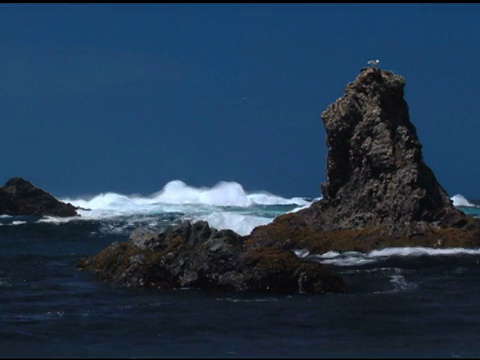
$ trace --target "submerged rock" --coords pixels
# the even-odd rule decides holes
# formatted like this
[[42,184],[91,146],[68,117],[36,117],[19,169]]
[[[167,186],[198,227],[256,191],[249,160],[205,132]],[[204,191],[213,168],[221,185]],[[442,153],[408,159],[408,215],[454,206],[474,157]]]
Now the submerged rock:
[[50,194],[41,189],[37,188],[22,178],[16,177],[8,180],[4,187],[0,187],[0,214],[11,215],[40,215],[38,216],[49,215],[63,217],[73,216],[78,215],[74,206],[68,203],[63,203]]
[[129,242],[114,243],[96,255],[79,261],[78,265],[81,269],[95,272],[101,280],[128,287],[183,288],[200,288],[213,290],[250,291],[282,293],[323,293],[344,291],[347,287],[342,280],[323,265],[298,258],[292,251],[270,248],[249,248],[245,246],[244,238],[230,230],[216,230],[203,221],[193,223],[185,222],[170,227],[163,232],[146,229],[138,229],[131,234]]
[[478,246],[480,242],[480,220],[468,216],[454,207],[446,192],[438,182],[430,168],[424,163],[419,140],[414,126],[409,119],[408,106],[404,99],[404,79],[394,73],[376,68],[364,68],[357,78],[346,86],[344,95],[326,109],[321,115],[326,131],[326,141],[328,152],[326,166],[326,181],[321,185],[323,198],[302,211],[281,216],[270,224],[258,227],[252,232],[250,242],[257,245],[303,247],[318,251],[368,250],[390,246],[434,246],[438,247],[467,246]]

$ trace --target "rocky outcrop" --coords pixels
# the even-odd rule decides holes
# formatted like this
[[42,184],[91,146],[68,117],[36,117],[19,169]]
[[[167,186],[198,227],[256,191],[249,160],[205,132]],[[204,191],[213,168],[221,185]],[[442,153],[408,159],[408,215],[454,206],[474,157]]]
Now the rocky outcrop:
[[343,251],[367,251],[393,246],[462,247],[480,247],[480,219],[469,217],[454,207],[447,194],[423,160],[420,143],[414,125],[410,122],[407,103],[403,100],[405,80],[394,73],[375,68],[365,68],[352,83],[347,85],[344,95],[322,113],[328,150],[326,180],[322,185],[323,198],[305,209],[277,217],[272,223],[255,228],[248,237],[242,237],[229,230],[220,231],[210,228],[206,222],[188,223],[170,227],[162,233],[142,228],[133,233],[128,243],[115,243],[95,256],[80,260],[79,268],[96,272],[101,279],[126,286],[140,286],[165,288],[192,287],[241,291],[257,291],[325,293],[346,290],[345,283],[321,264],[301,260],[290,250],[306,248],[312,252]]
[[390,72],[374,68],[366,68],[355,80],[346,87],[345,95],[321,114],[325,126],[328,154],[327,159],[326,182],[322,184],[323,207],[330,210],[328,215],[322,213],[323,217],[321,228],[325,230],[350,229],[360,229],[368,226],[387,225],[394,231],[406,223],[419,221],[436,222],[443,226],[450,226],[459,220],[460,212],[454,208],[446,192],[437,181],[432,171],[423,161],[420,144],[414,125],[410,122],[407,105],[403,97],[404,83],[403,78]]
[[359,250],[364,251],[387,246],[478,246],[480,242],[480,220],[469,217],[454,207],[447,194],[423,160],[420,143],[414,126],[409,119],[408,106],[404,99],[404,78],[391,72],[375,68],[364,68],[354,81],[346,86],[344,95],[326,109],[321,116],[325,127],[327,149],[326,180],[321,186],[323,199],[296,213],[280,216],[273,223],[257,228],[252,232],[250,242],[261,246],[306,247],[317,251],[342,250]]
[[245,246],[244,238],[230,230],[216,230],[203,221],[194,223],[186,222],[172,226],[163,232],[147,229],[138,229],[131,234],[129,242],[114,243],[96,255],[88,258],[81,259],[78,263],[79,268],[95,272],[101,280],[128,287],[181,288],[199,288],[215,290],[270,292],[279,293],[324,293],[345,291],[346,285],[342,280],[323,265],[298,258],[293,252],[280,249],[251,247]]
[[11,215],[39,215],[37,216],[49,215],[63,217],[75,216],[77,213],[73,205],[64,203],[56,199],[55,197],[41,189],[35,187],[30,182],[18,177],[9,179],[4,187],[0,187],[0,214]]

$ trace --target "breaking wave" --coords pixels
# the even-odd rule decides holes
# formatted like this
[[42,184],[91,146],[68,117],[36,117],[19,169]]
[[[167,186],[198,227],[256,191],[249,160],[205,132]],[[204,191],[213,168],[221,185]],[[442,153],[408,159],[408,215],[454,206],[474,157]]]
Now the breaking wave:
[[254,193],[247,193],[239,183],[222,181],[210,188],[203,187],[199,188],[190,186],[179,180],[173,180],[168,183],[158,192],[150,196],[143,197],[136,195],[128,196],[109,192],[100,194],[89,199],[76,199],[66,198],[61,200],[65,202],[69,202],[73,205],[86,209],[96,210],[100,209],[120,212],[125,213],[132,213],[148,211],[153,207],[161,205],[198,205],[223,206],[248,207],[258,205],[293,205],[302,206],[309,205],[311,202],[300,197],[296,197],[288,199],[270,193],[265,191]]
[[477,207],[477,205],[473,204],[466,199],[463,195],[459,194],[452,196],[451,199],[452,201],[454,206],[459,207]]
[[[87,198],[64,198],[60,200],[69,203],[79,208],[78,212],[81,219],[94,220],[106,220],[121,217],[146,217],[150,218],[170,214],[180,214],[183,219],[194,221],[199,220],[208,221],[211,226],[220,229],[230,229],[241,235],[248,235],[256,226],[268,224],[277,216],[287,212],[298,210],[309,206],[313,201],[301,197],[285,198],[265,191],[251,192],[246,192],[242,186],[236,182],[221,181],[211,188],[190,186],[179,180],[174,180],[169,182],[159,191],[149,196],[131,195],[126,195],[110,192],[100,194]],[[63,219],[52,217],[46,217],[40,221],[57,223],[68,222],[71,218]]]

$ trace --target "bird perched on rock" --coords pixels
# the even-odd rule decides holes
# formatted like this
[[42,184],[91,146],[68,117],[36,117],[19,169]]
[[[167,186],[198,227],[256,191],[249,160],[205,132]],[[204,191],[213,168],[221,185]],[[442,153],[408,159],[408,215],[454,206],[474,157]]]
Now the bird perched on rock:
[[369,60],[368,63],[370,65],[374,67],[375,67],[379,64],[380,60],[376,59],[372,60]]

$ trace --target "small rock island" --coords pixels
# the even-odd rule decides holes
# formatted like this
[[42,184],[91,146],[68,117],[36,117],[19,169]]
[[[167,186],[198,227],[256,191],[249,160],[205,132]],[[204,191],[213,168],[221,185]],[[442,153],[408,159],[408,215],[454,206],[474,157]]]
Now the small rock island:
[[291,251],[273,248],[250,247],[243,237],[230,230],[217,230],[209,226],[207,222],[199,221],[192,224],[186,220],[180,224],[171,226],[164,232],[139,228],[131,234],[129,242],[116,242],[92,257],[80,260],[78,264],[79,268],[95,272],[101,280],[127,287],[143,287],[168,289],[175,288],[200,288],[212,290],[288,293],[323,293],[345,291],[346,286],[343,280],[333,273],[324,265],[300,259]]
[[73,205],[59,201],[52,195],[36,187],[30,182],[19,177],[15,177],[8,180],[4,187],[0,187],[0,214],[16,216],[21,215],[27,215],[44,216],[46,215],[62,217],[68,217],[77,215],[76,209]]
[[404,99],[404,78],[389,71],[371,67],[362,69],[355,80],[346,86],[344,95],[326,109],[321,115],[326,131],[327,154],[326,181],[321,185],[323,198],[304,210],[278,216],[272,223],[255,228],[249,236],[242,237],[230,230],[217,231],[204,222],[191,224],[187,222],[169,227],[164,233],[146,229],[138,229],[132,233],[129,242],[115,243],[94,256],[79,260],[78,267],[95,272],[100,279],[125,286],[169,288],[190,287],[225,290],[297,293],[324,293],[346,291],[346,284],[326,266],[297,257],[292,250],[305,249],[318,253],[330,251],[366,251],[396,246],[457,247],[478,247],[480,243],[480,220],[466,215],[455,207],[429,167],[424,162],[415,127],[410,121],[407,103]]

